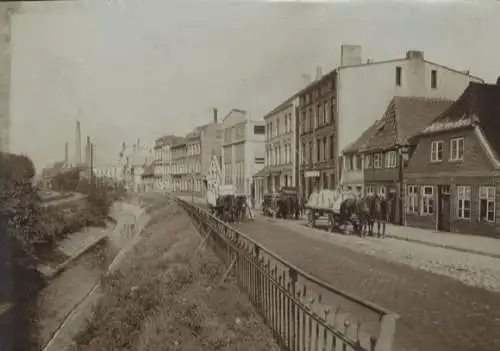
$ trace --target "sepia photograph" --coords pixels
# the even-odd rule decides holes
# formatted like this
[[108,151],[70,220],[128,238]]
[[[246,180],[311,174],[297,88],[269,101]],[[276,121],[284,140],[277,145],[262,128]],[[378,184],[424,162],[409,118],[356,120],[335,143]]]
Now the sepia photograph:
[[13,0],[0,2],[0,351],[500,351],[500,1],[490,0]]

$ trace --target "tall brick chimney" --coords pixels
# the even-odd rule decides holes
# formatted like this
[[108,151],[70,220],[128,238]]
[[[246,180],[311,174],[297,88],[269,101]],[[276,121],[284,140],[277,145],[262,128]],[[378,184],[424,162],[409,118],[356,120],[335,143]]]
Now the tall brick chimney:
[[65,160],[64,158],[66,166],[68,165],[69,159],[69,144],[67,141],[65,144]]
[[218,123],[218,110],[219,109],[215,108],[213,110],[213,123],[216,124]]

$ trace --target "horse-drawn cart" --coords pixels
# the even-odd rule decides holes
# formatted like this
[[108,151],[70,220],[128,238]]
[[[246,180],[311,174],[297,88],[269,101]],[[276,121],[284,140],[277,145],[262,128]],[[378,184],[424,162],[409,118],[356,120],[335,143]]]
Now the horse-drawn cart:
[[325,189],[311,194],[306,205],[306,210],[308,210],[308,225],[313,229],[316,225],[316,221],[322,217],[326,217],[328,230],[331,232],[336,231],[341,231],[340,226],[349,224],[353,224],[354,230],[359,231],[359,224],[353,208],[355,205],[356,198],[352,192],[343,192],[338,189],[336,190],[331,190]]

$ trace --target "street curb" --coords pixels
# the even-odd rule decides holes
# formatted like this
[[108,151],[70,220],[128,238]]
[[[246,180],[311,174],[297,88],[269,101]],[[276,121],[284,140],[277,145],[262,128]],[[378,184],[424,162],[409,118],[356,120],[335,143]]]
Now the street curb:
[[471,249],[450,245],[435,243],[427,241],[405,237],[388,234],[386,234],[387,237],[398,240],[404,241],[421,244],[432,247],[436,247],[448,249],[468,253],[475,254],[483,256],[495,258],[500,259],[500,254],[491,253],[478,250]]
[[95,247],[101,243],[108,240],[108,237],[109,236],[105,235],[95,240],[85,247],[79,251],[74,255],[70,257],[65,261],[57,266],[56,267],[52,273],[46,276],[47,279],[54,279],[68,268],[68,266]]
[[[500,259],[500,254],[486,252],[478,250],[470,249],[452,245],[443,244],[435,243],[423,240],[416,239],[389,234],[386,234],[386,237],[398,240],[403,241],[424,245],[431,247],[435,247],[467,253],[474,254],[482,256]],[[273,221],[269,218],[265,216],[265,220],[272,224],[283,225]],[[308,229],[321,230],[317,228],[310,228]]]

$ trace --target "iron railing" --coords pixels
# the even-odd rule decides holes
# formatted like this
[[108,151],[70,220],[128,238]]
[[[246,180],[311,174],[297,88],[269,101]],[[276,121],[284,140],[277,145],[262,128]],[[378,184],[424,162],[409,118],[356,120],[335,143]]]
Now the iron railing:
[[178,199],[182,207],[190,214],[207,244],[222,261],[229,271],[234,272],[240,289],[247,293],[251,301],[272,331],[281,349],[289,351],[391,351],[396,327],[397,315],[383,308],[335,287],[301,270],[256,242],[236,229],[224,223],[201,208],[182,200]]

